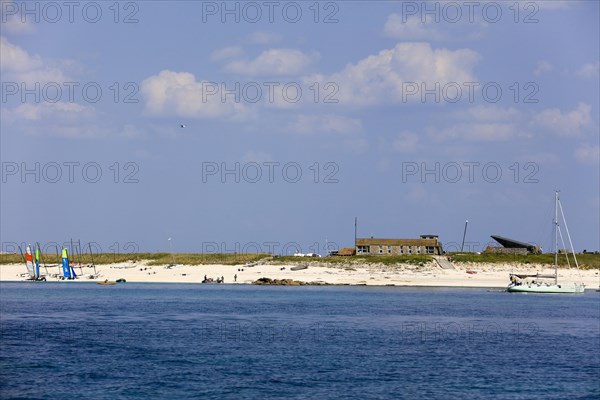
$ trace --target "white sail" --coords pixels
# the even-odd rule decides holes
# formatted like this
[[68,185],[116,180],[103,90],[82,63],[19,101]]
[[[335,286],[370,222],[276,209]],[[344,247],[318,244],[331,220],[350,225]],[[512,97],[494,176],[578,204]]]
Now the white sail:
[[26,267],[30,278],[35,278],[35,270],[34,266],[33,257],[29,244],[26,248],[26,256],[25,254],[26,262]]

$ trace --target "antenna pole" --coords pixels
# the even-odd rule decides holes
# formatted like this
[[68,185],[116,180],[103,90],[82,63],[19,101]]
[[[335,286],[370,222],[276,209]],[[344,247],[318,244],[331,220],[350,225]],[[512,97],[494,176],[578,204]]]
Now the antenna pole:
[[463,250],[466,236],[468,221],[467,219],[465,222],[465,224],[463,236],[461,247],[461,253]]
[[357,217],[355,217],[354,232],[354,247],[356,253],[357,251]]

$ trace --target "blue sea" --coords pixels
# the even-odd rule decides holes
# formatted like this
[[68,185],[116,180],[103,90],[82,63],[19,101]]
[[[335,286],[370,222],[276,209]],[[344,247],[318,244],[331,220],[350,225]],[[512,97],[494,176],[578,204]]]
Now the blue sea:
[[600,293],[591,290],[582,295],[515,294],[484,289],[450,288],[351,287],[281,287],[232,285],[158,284],[121,284],[106,287],[90,283],[27,283],[1,283],[0,288],[0,398],[5,399],[358,399],[440,398],[563,399],[600,399]]

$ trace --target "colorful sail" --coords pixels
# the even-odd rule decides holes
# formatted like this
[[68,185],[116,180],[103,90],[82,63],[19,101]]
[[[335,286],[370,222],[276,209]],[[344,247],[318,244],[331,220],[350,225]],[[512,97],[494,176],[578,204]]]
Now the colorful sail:
[[26,262],[26,266],[30,277],[33,278],[35,277],[35,273],[33,259],[33,258],[29,244],[26,248],[26,256],[25,254]]
[[40,270],[39,266],[40,260],[40,252],[39,248],[36,248],[35,255],[35,277],[38,278],[40,277]]
[[72,279],[71,272],[72,269],[69,265],[67,250],[66,248],[63,248],[62,253],[62,259],[63,277],[68,279]]

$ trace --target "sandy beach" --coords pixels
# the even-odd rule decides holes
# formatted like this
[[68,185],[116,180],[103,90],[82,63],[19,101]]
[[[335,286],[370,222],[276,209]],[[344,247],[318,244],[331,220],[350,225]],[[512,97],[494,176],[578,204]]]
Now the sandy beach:
[[[205,276],[214,279],[223,276],[225,284],[250,284],[259,278],[284,279],[325,284],[346,285],[404,286],[498,287],[507,287],[509,280],[509,272],[527,273],[552,273],[552,266],[529,265],[454,263],[454,269],[443,269],[435,263],[419,266],[409,264],[389,266],[374,264],[369,265],[359,264],[334,265],[311,262],[307,268],[295,271],[290,269],[295,266],[268,263],[249,266],[233,265],[178,265],[170,268],[166,265],[152,266],[142,261],[134,263],[110,264],[96,266],[97,277],[90,277],[94,272],[93,268],[75,266],[75,271],[79,276],[78,281],[83,282],[124,279],[129,282],[182,283],[201,283]],[[559,269],[560,282],[567,283],[583,281],[588,289],[598,289],[600,285],[600,276],[598,270]],[[0,281],[24,281],[26,277],[25,265],[19,264],[0,265]],[[58,281],[58,266],[47,267],[48,274],[41,268],[48,281]]]

